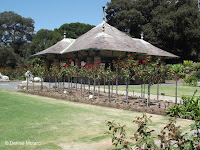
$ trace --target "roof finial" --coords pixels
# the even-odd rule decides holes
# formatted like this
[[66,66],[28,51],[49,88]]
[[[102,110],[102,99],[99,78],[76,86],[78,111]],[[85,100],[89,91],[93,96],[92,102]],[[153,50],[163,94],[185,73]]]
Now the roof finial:
[[103,21],[105,21],[105,6],[102,6],[103,10]]
[[142,31],[141,34],[141,38],[143,41],[144,36]]
[[102,6],[103,10],[103,21],[102,30],[104,33],[105,29],[105,6]]
[[64,31],[64,39],[66,39],[66,31]]

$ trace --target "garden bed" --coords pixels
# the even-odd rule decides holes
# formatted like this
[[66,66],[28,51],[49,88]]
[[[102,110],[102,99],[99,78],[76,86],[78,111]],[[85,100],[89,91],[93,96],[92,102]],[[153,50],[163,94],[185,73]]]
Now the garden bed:
[[152,99],[150,101],[149,107],[146,106],[147,100],[148,99],[143,99],[139,97],[137,97],[129,96],[128,103],[127,103],[125,95],[118,95],[114,93],[111,94],[111,99],[109,102],[108,97],[108,93],[101,92],[99,96],[98,97],[98,92],[95,93],[95,98],[91,99],[89,99],[89,95],[93,95],[93,91],[86,90],[82,90],[82,94],[81,95],[81,91],[78,87],[78,89],[73,88],[70,92],[67,88],[63,89],[58,90],[56,89],[45,90],[39,91],[35,91],[31,90],[27,91],[28,90],[19,91],[21,92],[38,95],[52,98],[65,100],[89,104],[102,106],[114,108],[127,110],[154,114],[163,115],[167,115],[166,110],[173,105],[174,105],[174,103],[160,100],[161,101],[157,101]]

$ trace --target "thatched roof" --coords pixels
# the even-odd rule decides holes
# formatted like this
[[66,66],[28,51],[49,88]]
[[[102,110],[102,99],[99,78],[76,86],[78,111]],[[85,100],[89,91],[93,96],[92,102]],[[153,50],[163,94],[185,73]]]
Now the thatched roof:
[[35,55],[50,54],[59,54],[61,53],[70,46],[72,45],[75,40],[76,39],[65,38],[64,39],[60,41],[54,45],[42,51],[35,54]]
[[41,54],[52,53],[60,54],[74,52],[84,50],[92,50],[90,49],[97,50],[102,50],[119,51],[130,52],[147,54],[148,55],[154,55],[161,56],[159,55],[170,57],[179,57],[170,53],[160,49],[145,41],[141,39],[132,38],[126,34],[111,26],[104,21],[102,23],[92,29],[75,40],[70,39],[72,41],[65,45],[67,46],[61,48],[57,48],[59,44],[59,42],[53,46],[39,53]]

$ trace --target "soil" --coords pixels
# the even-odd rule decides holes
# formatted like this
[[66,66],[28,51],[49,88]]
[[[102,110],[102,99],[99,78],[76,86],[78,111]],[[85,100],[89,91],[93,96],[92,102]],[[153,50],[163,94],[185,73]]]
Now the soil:
[[63,100],[77,102],[89,104],[102,106],[120,109],[128,110],[132,111],[149,113],[154,114],[163,115],[167,115],[166,110],[173,105],[174,105],[174,103],[163,101],[150,100],[149,106],[147,108],[147,99],[143,99],[139,97],[135,97],[131,96],[128,97],[128,103],[126,100],[126,96],[124,95],[118,95],[114,93],[111,93],[111,97],[109,102],[108,95],[108,93],[100,92],[100,94],[98,97],[98,91],[95,92],[95,98],[90,99],[88,98],[93,96],[93,91],[85,90],[83,88],[81,93],[81,89],[77,88],[79,89],[74,88],[69,90],[67,88],[63,89],[57,89],[54,88],[49,90],[45,89],[41,91],[34,91],[32,90],[28,91],[24,90],[20,92],[38,95],[57,99],[61,99]]

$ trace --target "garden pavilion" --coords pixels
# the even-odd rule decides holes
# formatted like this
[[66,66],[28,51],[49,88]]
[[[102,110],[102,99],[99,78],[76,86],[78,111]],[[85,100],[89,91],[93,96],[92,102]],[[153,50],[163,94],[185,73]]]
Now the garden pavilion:
[[139,60],[145,58],[143,57],[148,55],[155,56],[161,56],[165,58],[174,58],[179,57],[173,54],[163,50],[147,42],[141,36],[141,39],[131,37],[105,22],[105,19],[103,19],[102,23],[92,29],[76,39],[72,39],[64,37],[65,38],[54,45],[42,51],[35,54],[34,56],[42,55],[45,57],[46,65],[49,66],[53,63],[55,64],[59,64],[59,62],[66,63],[70,63],[69,60],[72,59],[74,64],[79,66],[87,63],[88,65],[97,62],[103,65],[108,66],[112,63],[113,60],[117,60],[119,57],[122,59],[126,58],[129,53],[133,58],[135,58]]

